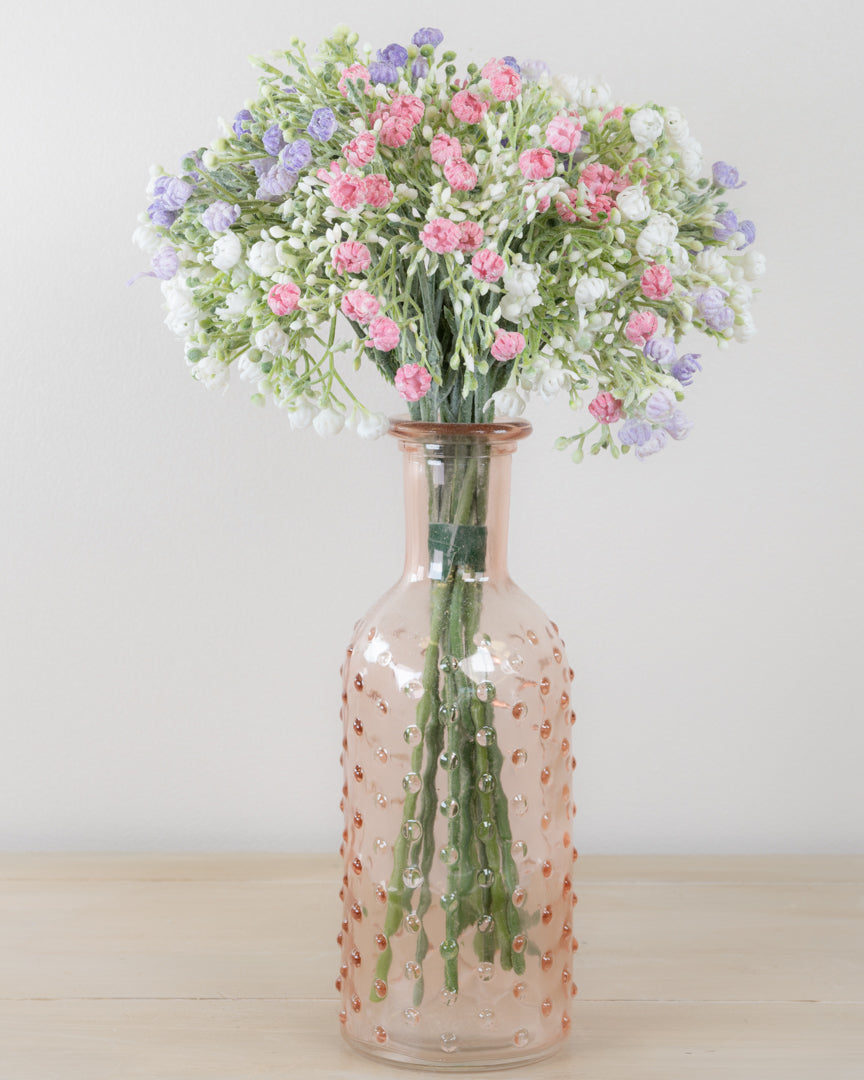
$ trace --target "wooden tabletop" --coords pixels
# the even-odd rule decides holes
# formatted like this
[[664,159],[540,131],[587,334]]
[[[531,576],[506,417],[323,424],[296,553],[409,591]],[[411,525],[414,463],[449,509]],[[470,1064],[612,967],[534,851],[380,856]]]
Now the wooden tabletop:
[[[0,855],[0,1076],[5,1080],[270,1080],[420,1075],[353,1055],[339,1037],[337,990],[340,862],[331,855],[42,855]],[[578,987],[571,1039],[557,1056],[530,1068],[530,1080],[673,1080],[700,1077],[746,1080],[858,1080],[864,1079],[864,857],[636,857],[586,856],[577,862],[579,903],[574,914],[580,946],[575,974]]]

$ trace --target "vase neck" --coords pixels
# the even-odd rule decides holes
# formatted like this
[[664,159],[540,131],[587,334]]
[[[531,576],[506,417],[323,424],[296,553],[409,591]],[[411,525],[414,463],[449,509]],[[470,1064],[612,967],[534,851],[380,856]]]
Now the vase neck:
[[525,422],[473,425],[454,425],[404,421],[395,423],[391,430],[399,439],[404,458],[406,529],[406,552],[404,576],[408,581],[445,580],[452,574],[479,581],[495,581],[509,578],[507,563],[511,461],[518,440],[530,433],[530,425]]

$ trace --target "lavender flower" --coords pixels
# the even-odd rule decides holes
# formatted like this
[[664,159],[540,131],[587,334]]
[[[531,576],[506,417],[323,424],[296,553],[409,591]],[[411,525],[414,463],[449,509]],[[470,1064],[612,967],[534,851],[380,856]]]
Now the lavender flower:
[[735,312],[731,307],[723,305],[723,307],[704,315],[706,325],[711,329],[717,331],[722,331],[733,325],[735,320]]
[[259,197],[265,198],[269,197],[277,197],[285,194],[293,187],[297,180],[296,174],[290,172],[281,165],[277,163],[259,177],[259,186],[258,191]]
[[714,162],[712,169],[713,181],[717,186],[728,189],[737,189],[745,186],[745,182],[739,182],[739,174],[738,169],[722,161]]
[[667,365],[673,363],[677,357],[677,353],[674,341],[671,337],[655,337],[648,340],[643,348],[643,354],[649,359],[660,365]]
[[251,163],[253,169],[258,179],[273,167],[273,162],[270,157],[254,159]]
[[173,278],[179,268],[179,258],[175,249],[170,246],[164,246],[152,256],[151,263],[155,277],[161,280],[169,280]]
[[408,59],[408,52],[402,45],[394,43],[387,46],[382,50],[378,50],[377,55],[377,60],[387,62],[397,67],[404,67]]
[[643,446],[652,436],[653,430],[651,424],[646,421],[634,418],[628,418],[618,430],[618,438],[621,445]]
[[680,382],[682,386],[688,386],[692,383],[695,373],[702,370],[702,365],[698,362],[701,354],[695,354],[689,353],[684,355],[673,364],[671,368],[671,374]]
[[511,56],[506,56],[502,58],[502,62],[517,74],[521,74],[521,67],[515,58]]
[[193,193],[193,186],[177,177],[166,176],[158,178],[154,185],[154,193],[158,198],[164,208],[169,211],[180,211]]
[[705,317],[715,314],[725,307],[725,302],[728,297],[728,292],[717,286],[713,286],[694,296],[694,301],[701,314]]
[[426,77],[429,72],[429,63],[424,57],[420,56],[415,59],[412,65],[411,72],[414,79],[421,79]]
[[714,238],[720,242],[724,242],[730,239],[738,230],[738,222],[736,214],[733,211],[729,210],[720,213],[715,220],[716,226],[713,232]]
[[392,63],[385,61],[378,61],[370,64],[369,69],[370,79],[373,84],[380,84],[389,85],[398,82],[399,74],[397,67]]
[[418,47],[429,44],[435,48],[443,42],[444,36],[441,30],[434,28],[424,27],[417,31],[412,37],[412,43]]
[[262,140],[264,148],[270,156],[277,157],[285,145],[284,137],[280,125],[277,123],[268,128],[264,135]]
[[644,460],[648,457],[662,450],[666,445],[668,440],[668,436],[666,431],[662,429],[655,429],[652,433],[651,437],[636,448],[635,455],[639,460]]
[[738,230],[745,236],[745,243],[739,246],[737,250],[742,250],[754,242],[756,235],[756,229],[755,225],[750,219],[738,222]]
[[239,217],[240,209],[239,205],[232,205],[223,200],[217,200],[210,204],[203,212],[201,218],[202,224],[212,233],[219,233],[227,231]]
[[232,127],[235,134],[238,138],[244,135],[251,133],[251,128],[243,126],[253,120],[252,114],[248,109],[243,109],[237,113],[234,119]]
[[332,137],[338,127],[338,123],[334,114],[331,109],[325,107],[314,110],[307,129],[308,133],[317,141],[326,142]]
[[680,408],[675,408],[671,416],[663,423],[663,428],[671,437],[677,441],[685,438],[693,426],[693,422],[684,414]]
[[656,423],[661,423],[671,418],[677,405],[677,399],[675,394],[672,390],[665,388],[660,388],[651,395],[644,407],[646,419]]
[[298,173],[312,161],[312,152],[309,142],[304,139],[299,139],[286,146],[282,153],[282,163],[287,170],[293,173]]
[[161,199],[158,198],[148,206],[147,212],[150,219],[154,224],[168,228],[172,226],[177,217],[177,212],[166,209]]
[[551,76],[549,65],[545,61],[539,60],[524,60],[521,66],[521,75],[523,80],[529,82],[537,82],[544,76]]

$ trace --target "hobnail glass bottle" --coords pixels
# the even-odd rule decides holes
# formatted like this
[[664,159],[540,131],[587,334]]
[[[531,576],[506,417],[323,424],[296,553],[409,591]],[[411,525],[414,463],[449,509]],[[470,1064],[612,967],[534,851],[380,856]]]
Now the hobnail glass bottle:
[[405,458],[406,554],[403,576],[356,626],[343,669],[344,861],[340,988],[342,1033],[352,1047],[376,1057],[411,1065],[474,1070],[534,1061],[552,1052],[568,1033],[573,995],[573,844],[571,671],[557,627],[510,578],[506,562],[511,458],[518,441],[532,431],[524,420],[456,426],[405,420],[391,425]]

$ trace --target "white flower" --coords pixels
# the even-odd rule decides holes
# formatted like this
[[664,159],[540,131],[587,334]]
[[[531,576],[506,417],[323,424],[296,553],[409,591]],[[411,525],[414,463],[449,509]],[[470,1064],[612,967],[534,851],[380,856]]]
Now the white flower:
[[344,414],[333,409],[325,408],[314,417],[313,424],[316,432],[323,437],[331,437],[336,435],[343,429],[345,422]]
[[495,415],[512,418],[520,416],[524,413],[526,406],[526,400],[523,394],[514,388],[504,388],[491,395],[490,401],[494,402]]
[[616,197],[616,203],[623,217],[631,221],[640,221],[648,217],[651,212],[650,202],[641,185],[633,185],[622,190]]
[[694,261],[695,269],[699,272],[709,277],[720,284],[724,284],[730,280],[729,266],[720,251],[715,248],[705,248],[697,254]]
[[703,165],[703,157],[701,144],[692,137],[688,137],[679,144],[681,148],[681,167],[684,174],[688,179],[698,179],[701,174]]
[[[262,378],[262,372],[260,366],[261,361],[253,361],[250,356],[249,351],[242,354],[236,361],[238,373],[240,378],[245,381],[256,383]],[[261,359],[268,357],[267,353]]]
[[319,410],[317,406],[310,402],[301,400],[295,403],[293,402],[289,403],[282,399],[281,404],[288,406],[288,417],[291,428],[295,430],[302,430],[308,427],[313,421]]
[[361,438],[368,439],[376,439],[386,434],[389,429],[390,423],[388,417],[384,414],[363,412],[358,418],[356,424],[356,432]]
[[246,262],[253,272],[262,277],[268,277],[277,271],[280,265],[277,253],[277,244],[271,240],[262,240],[255,243],[250,250]]
[[744,275],[748,281],[752,281],[756,280],[766,272],[766,262],[765,257],[760,251],[750,248],[743,256],[740,260]]
[[738,317],[733,328],[734,339],[742,343],[749,341],[756,334],[757,330],[752,316],[749,312],[745,312]]
[[645,261],[666,255],[667,249],[676,241],[678,229],[677,224],[672,217],[664,213],[656,213],[650,218],[637,239],[637,251],[640,257]]
[[556,74],[551,81],[551,88],[553,92],[561,97],[570,104],[577,104],[579,96],[580,81],[576,76],[570,75]]
[[194,295],[181,276],[177,275],[172,279],[161,282],[161,290],[168,308],[168,313],[164,321],[170,330],[179,336],[188,337],[193,331],[196,325],[199,311],[194,301]]
[[605,279],[589,275],[584,275],[578,280],[574,294],[576,303],[581,307],[587,309],[593,309],[597,303],[607,296],[608,285]]
[[654,108],[647,107],[641,109],[634,113],[630,120],[630,129],[638,148],[644,149],[654,144],[663,132],[664,126],[663,116]]
[[289,341],[288,336],[277,323],[273,322],[257,332],[254,339],[256,348],[278,355],[284,355],[288,347]]
[[668,435],[666,431],[662,429],[655,429],[652,436],[644,443],[640,446],[634,447],[635,456],[640,460],[644,460],[648,457],[662,450],[666,445],[668,441]]
[[132,240],[138,248],[147,254],[153,255],[163,245],[163,240],[154,229],[144,224],[137,227],[133,233]]
[[579,80],[576,99],[575,103],[579,105],[585,110],[594,109],[606,109],[611,105],[612,99],[610,87],[606,83],[596,79],[592,75]]
[[541,274],[536,266],[526,263],[517,263],[509,268],[502,277],[504,292],[500,305],[502,318],[515,323],[528,314],[541,302],[537,288]]
[[668,138],[679,145],[689,137],[689,126],[687,121],[679,109],[675,107],[667,107],[665,110],[665,125]]
[[244,317],[253,299],[252,289],[241,286],[226,295],[224,305],[216,310],[216,314],[227,320],[240,318]]
[[690,261],[689,254],[683,246],[676,242],[670,246],[670,258],[666,265],[673,277],[679,277],[687,274],[690,269]]
[[235,266],[242,256],[242,244],[238,235],[229,231],[214,242],[212,255],[210,259],[211,264],[218,269],[226,271]]
[[188,362],[194,378],[203,383],[209,389],[218,389],[227,390],[230,379],[230,368],[219,356],[207,353],[197,362]]

